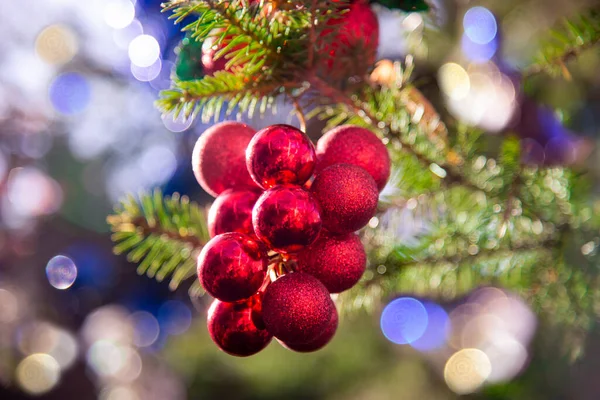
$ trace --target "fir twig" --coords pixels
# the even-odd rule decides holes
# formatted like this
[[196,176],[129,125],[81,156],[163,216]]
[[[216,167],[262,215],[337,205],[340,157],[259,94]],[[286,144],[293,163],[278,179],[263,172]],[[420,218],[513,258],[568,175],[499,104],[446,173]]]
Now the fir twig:
[[566,68],[566,64],[575,59],[583,52],[600,43],[600,9],[593,9],[572,18],[564,19],[560,25],[551,31],[552,38],[544,42],[539,52],[534,59],[534,63],[522,71],[523,77],[528,78],[541,72],[545,72],[555,75],[562,72],[566,76],[570,76]]
[[114,251],[117,255],[126,253],[129,261],[139,263],[138,273],[147,275],[160,281],[171,275],[170,288],[175,290],[180,282],[194,275],[197,254],[208,238],[205,213],[197,204],[190,202],[186,195],[181,198],[178,194],[164,197],[161,191],[157,189],[152,194],[142,195],[137,200],[131,196],[125,200],[115,209],[116,213],[109,216],[107,220],[113,232],[112,239],[115,244]]

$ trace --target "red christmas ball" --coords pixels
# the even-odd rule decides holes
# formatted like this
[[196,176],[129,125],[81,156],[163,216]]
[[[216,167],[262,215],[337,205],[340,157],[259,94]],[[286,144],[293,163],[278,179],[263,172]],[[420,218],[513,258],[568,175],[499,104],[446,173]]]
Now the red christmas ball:
[[351,48],[356,48],[367,64],[372,64],[375,62],[377,50],[379,42],[379,27],[377,17],[369,5],[365,2],[360,1],[349,5],[349,10],[339,18],[329,20],[328,25],[333,29],[323,31],[323,35],[330,35],[332,30],[336,36],[331,43],[325,44],[324,51],[328,53],[328,58],[326,62],[329,69],[337,66],[336,61],[336,57],[339,59],[349,53]]
[[378,137],[370,131],[364,128],[348,125],[344,125],[331,130],[321,137],[317,143],[316,151],[318,158],[318,163],[316,169],[316,173],[332,165],[343,163],[355,165],[363,168],[372,176],[376,183],[378,190],[382,190],[386,183],[390,175],[391,163],[387,149]]
[[329,323],[326,329],[319,337],[314,340],[307,343],[299,344],[288,344],[278,339],[277,339],[280,344],[285,347],[291,350],[298,352],[313,352],[318,350],[322,348],[331,341],[335,334],[338,326],[338,312],[334,309]]
[[222,301],[231,302],[248,298],[256,293],[263,283],[268,266],[268,259],[261,244],[247,235],[236,233],[224,233],[213,238],[203,248],[198,258],[197,271],[200,282],[205,290],[214,297]]
[[206,130],[200,137],[195,145],[192,157],[192,165],[195,176],[200,185],[206,192],[215,197],[228,188],[257,188],[247,170],[245,160],[245,150],[255,132],[251,127],[241,123],[228,121],[219,123]]
[[230,303],[214,300],[208,311],[207,325],[210,336],[220,349],[231,355],[243,357],[252,355],[257,353],[263,349],[270,343],[272,336],[264,327],[260,327],[255,323],[256,319],[256,313],[260,311],[260,303],[256,304],[250,301],[246,302]]
[[365,226],[375,213],[378,201],[378,191],[374,179],[363,169],[351,164],[335,164],[321,171],[316,177],[311,187],[311,192],[321,207],[321,216],[324,228],[333,233],[338,234],[353,232]]
[[302,185],[311,177],[316,163],[316,156],[314,147],[309,138],[300,130],[292,126],[280,124],[281,125],[273,125],[259,131],[252,139],[246,150],[246,159],[248,171],[256,183],[266,189],[279,184],[291,184]]
[[293,253],[301,250],[315,241],[319,234],[322,224],[318,204],[310,193],[299,187],[290,185],[280,185],[266,191],[260,196],[253,209],[252,216],[253,227],[256,235],[262,241],[272,250],[282,253]]
[[254,236],[254,230],[252,224],[252,209],[260,195],[259,190],[238,190],[228,189],[220,194],[213,203],[209,211],[207,219],[209,233],[211,237],[224,233],[231,232],[236,232]]
[[263,300],[263,319],[268,331],[285,343],[294,344],[308,343],[318,339],[326,330],[330,323],[335,307],[327,290],[320,281],[310,275],[300,272],[293,272],[279,278],[268,286],[265,292]]
[[297,255],[297,270],[312,275],[321,281],[330,293],[339,293],[350,288],[356,284],[365,271],[367,258],[363,245],[358,236],[353,233],[337,236],[323,230],[318,239],[310,246]]

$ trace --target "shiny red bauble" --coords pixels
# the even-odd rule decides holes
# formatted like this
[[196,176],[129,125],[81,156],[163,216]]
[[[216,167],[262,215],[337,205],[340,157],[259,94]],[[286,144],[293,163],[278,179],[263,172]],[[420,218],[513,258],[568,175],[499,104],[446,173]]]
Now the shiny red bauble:
[[226,233],[213,237],[203,248],[198,258],[197,272],[201,284],[208,293],[219,300],[230,302],[246,299],[255,294],[261,286],[265,278],[268,265],[268,259],[261,244],[247,235],[236,233]]
[[314,147],[309,138],[300,130],[292,126],[280,124],[270,126],[257,132],[248,145],[246,152],[246,159],[248,171],[257,184],[266,189],[281,184],[291,184],[302,185],[311,177],[316,163],[316,156]]
[[367,129],[355,126],[346,125],[335,128],[331,130],[321,137],[317,143],[316,150],[318,158],[318,163],[316,169],[317,173],[332,165],[341,163],[352,164],[363,168],[372,176],[376,183],[378,190],[382,190],[386,183],[390,175],[391,163],[389,155],[386,147],[376,135]]
[[337,66],[336,62],[336,58],[340,59],[351,54],[350,49],[355,49],[354,52],[359,54],[364,59],[366,64],[374,64],[376,57],[377,49],[379,42],[379,26],[376,14],[372,10],[368,3],[362,1],[351,4],[348,11],[339,18],[329,20],[327,25],[331,26],[334,33],[328,30],[324,30],[324,35],[336,35],[331,43],[327,43],[324,47],[324,51],[328,53],[327,65],[329,69]]
[[323,333],[317,338],[307,343],[288,344],[278,339],[278,342],[283,346],[291,350],[298,352],[303,352],[303,353],[316,351],[322,348],[331,341],[335,334],[338,326],[338,321],[339,319],[337,311],[334,309],[329,323],[327,327]]
[[277,338],[288,344],[297,344],[308,343],[318,339],[326,330],[330,323],[332,317],[332,313],[336,312],[335,307],[327,290],[319,280],[307,274],[300,272],[295,272],[284,275],[269,285],[265,291],[262,305],[263,317],[266,328]]
[[272,250],[282,253],[293,253],[301,250],[315,241],[319,234],[322,224],[318,204],[310,193],[300,187],[289,185],[280,185],[265,191],[260,197],[253,208],[252,217],[253,226],[256,236]]
[[213,203],[209,211],[207,219],[209,233],[211,237],[224,233],[231,232],[236,232],[246,234],[253,236],[254,232],[252,224],[252,211],[253,207],[260,195],[259,190],[238,190],[228,189],[220,194]]
[[316,177],[311,187],[311,192],[321,207],[321,217],[324,228],[333,233],[338,234],[353,232],[365,226],[375,213],[378,201],[378,191],[374,179],[363,169],[351,164],[335,164],[321,171]]
[[227,189],[234,188],[256,188],[256,185],[247,171],[245,159],[245,151],[248,144],[255,133],[254,129],[242,123],[228,121],[216,124],[205,131],[196,142],[192,156],[192,166],[196,179],[205,191],[215,197]]
[[341,235],[333,235],[323,229],[320,236],[313,244],[297,255],[297,271],[305,272],[317,278],[323,283],[330,293],[338,293],[348,289],[355,285],[365,271],[367,259],[364,247],[359,237],[353,233]]
[[256,304],[252,301],[234,303],[230,303],[214,300],[208,311],[207,327],[211,338],[220,349],[231,355],[243,357],[252,355],[257,353],[263,349],[270,343],[272,336],[264,327],[257,326],[256,319],[257,312],[260,312],[260,303]]

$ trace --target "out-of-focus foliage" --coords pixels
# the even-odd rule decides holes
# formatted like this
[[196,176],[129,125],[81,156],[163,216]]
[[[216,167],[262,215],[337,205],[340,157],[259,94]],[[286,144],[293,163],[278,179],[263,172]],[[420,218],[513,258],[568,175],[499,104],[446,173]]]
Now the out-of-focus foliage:
[[571,18],[567,18],[562,21],[560,25],[550,31],[550,36],[542,45],[538,54],[534,58],[534,62],[523,72],[526,77],[544,71],[554,76],[562,74],[569,76],[565,64],[569,61],[577,57],[580,53],[596,44],[600,39],[600,9],[592,9],[587,12],[583,13]]
[[138,272],[161,281],[171,275],[170,288],[175,289],[184,280],[195,275],[196,259],[197,254],[201,247],[208,239],[208,234],[206,222],[206,214],[196,203],[192,202],[185,196],[181,197],[177,194],[163,197],[162,192],[157,189],[151,194],[142,194],[138,200],[132,197],[125,200],[116,208],[116,214],[108,217],[108,221],[113,231],[112,239],[115,243],[115,254],[121,254],[126,253],[129,261],[139,263]]

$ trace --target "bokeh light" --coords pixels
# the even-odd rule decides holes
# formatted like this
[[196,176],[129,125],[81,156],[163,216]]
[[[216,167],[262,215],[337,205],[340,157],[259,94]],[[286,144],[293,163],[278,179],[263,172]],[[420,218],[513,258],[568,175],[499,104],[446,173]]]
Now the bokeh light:
[[91,345],[87,353],[87,362],[98,375],[103,376],[117,376],[120,370],[124,367],[127,355],[122,347],[108,340],[100,340]]
[[176,118],[171,114],[166,114],[161,117],[164,125],[169,131],[174,132],[182,132],[188,129],[192,125],[193,119],[191,118],[186,118],[181,114]]
[[468,348],[459,351],[452,355],[445,364],[444,371],[444,378],[449,388],[454,392],[461,395],[472,393],[478,390],[484,383],[491,373],[492,366],[488,357],[484,352],[478,349]]
[[19,314],[19,305],[17,297],[10,291],[6,289],[0,288],[0,323],[10,323],[14,321],[18,318]]
[[472,42],[479,44],[486,44],[494,40],[498,31],[496,20],[493,14],[487,9],[484,7],[478,6],[470,9],[466,12],[463,18],[463,26],[465,34]]
[[83,112],[87,107],[90,101],[91,95],[91,91],[90,86],[86,77],[78,73],[70,72],[57,76],[51,84],[49,91],[49,98],[55,110],[62,114],[67,115],[77,114]]
[[59,365],[62,370],[69,368],[74,362],[78,356],[79,346],[77,341],[73,334],[66,330],[48,322],[34,321],[20,328],[17,336],[19,349],[25,355],[29,355],[39,353],[47,354],[53,357]]
[[469,76],[464,68],[458,64],[454,63],[446,63],[440,67],[438,74],[442,91],[451,99],[458,100],[465,98],[469,94],[470,88],[470,81]]
[[129,0],[111,0],[106,3],[104,9],[104,19],[107,25],[116,29],[122,29],[131,24],[135,17],[135,8],[133,3]]
[[23,359],[18,365],[16,369],[15,376],[17,382],[22,389],[26,392],[33,395],[39,395],[47,392],[54,388],[59,381],[60,377],[60,368],[58,363],[54,358],[47,354],[33,354]]
[[380,323],[381,329],[386,338],[392,342],[398,344],[409,344],[414,342],[420,338],[424,333],[428,324],[428,315],[426,310],[422,303],[418,300],[410,297],[404,297],[393,300],[385,307],[382,313]]
[[128,344],[132,342],[133,331],[127,310],[120,306],[108,305],[97,309],[88,315],[82,327],[82,337],[87,344],[91,345],[100,340],[104,340],[115,343]]
[[63,64],[68,62],[74,57],[78,50],[78,42],[77,37],[73,31],[67,26],[59,24],[55,24],[47,27],[40,32],[36,39],[35,48],[37,55],[44,61],[50,64]]
[[52,258],[48,263],[46,267],[46,272],[47,278],[50,284],[57,289],[64,290],[72,286],[76,279],[77,275],[77,268],[74,262],[66,256],[59,255]]
[[429,301],[424,301],[423,305],[427,313],[428,321],[425,331],[420,338],[411,343],[412,347],[420,351],[425,352],[433,351],[442,348],[446,343],[450,327],[450,322],[447,312],[439,305]]
[[7,187],[7,197],[12,207],[12,211],[19,216],[27,218],[51,214],[57,211],[62,204],[63,196],[61,189],[57,182],[50,177],[44,172],[34,167],[23,167],[15,168],[9,173]]
[[139,81],[144,82],[148,82],[153,80],[157,78],[161,71],[162,67],[162,63],[159,57],[153,64],[147,67],[141,67],[133,63],[131,65],[131,72],[134,77]]
[[99,396],[99,400],[141,400],[135,389],[132,387],[124,385],[119,385],[117,386],[108,386],[101,392]]
[[492,370],[487,380],[491,383],[507,382],[517,376],[525,367],[529,358],[527,350],[521,342],[517,340],[511,335],[502,331],[493,333],[488,343],[481,347],[488,357],[492,366]]
[[139,159],[139,165],[146,180],[150,182],[154,180],[161,182],[168,180],[174,173],[177,167],[177,160],[175,155],[172,150],[161,145],[157,144],[144,150]]
[[150,313],[143,311],[133,313],[130,317],[130,320],[134,330],[133,343],[139,347],[148,347],[155,343],[159,336],[160,330],[159,324],[156,318]]
[[128,52],[131,63],[138,67],[150,67],[159,59],[160,53],[160,47],[158,41],[151,35],[142,34],[133,39],[129,45]]
[[160,326],[162,330],[171,335],[178,335],[184,333],[191,326],[192,315],[189,307],[180,301],[175,300],[171,300],[164,303],[159,309],[157,315]]
[[481,63],[486,62],[492,59],[495,55],[498,49],[498,42],[494,40],[484,44],[480,44],[472,41],[465,33],[461,40],[461,48],[463,53],[469,61],[477,63]]
[[129,45],[133,39],[143,34],[143,27],[141,23],[135,18],[128,26],[122,29],[114,30],[112,33],[113,39],[119,48],[124,50],[128,49]]
[[516,90],[515,85],[509,77],[501,72],[493,63],[488,62],[484,64],[472,64],[466,69],[454,63],[448,63],[441,67],[439,73],[440,83],[442,90],[446,96],[449,111],[456,117],[469,124],[478,126],[490,132],[495,132],[504,129],[513,118],[517,105]]

